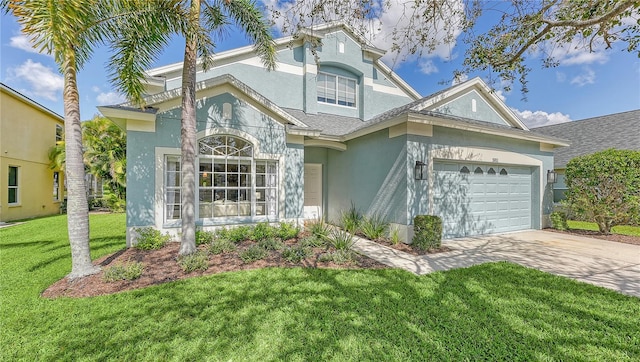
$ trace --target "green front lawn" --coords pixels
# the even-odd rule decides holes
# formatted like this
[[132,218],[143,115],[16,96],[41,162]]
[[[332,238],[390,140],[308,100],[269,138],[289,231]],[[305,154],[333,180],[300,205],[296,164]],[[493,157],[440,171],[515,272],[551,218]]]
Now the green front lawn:
[[[640,360],[640,299],[505,262],[489,264],[419,277],[400,270],[366,270],[268,269],[227,273],[175,282],[140,290],[93,298],[47,300],[39,297],[40,292],[70,271],[69,249],[65,233],[66,217],[61,216],[34,220],[22,225],[0,229],[0,360],[400,360]],[[91,217],[93,257],[119,250],[125,245],[124,215],[96,215]]]
[[[612,227],[612,233],[617,234],[633,236],[640,236],[640,227],[636,226],[630,226],[623,225],[619,226]],[[577,229],[595,231],[599,231],[598,227],[596,223],[581,221],[568,220],[567,222],[570,229]]]

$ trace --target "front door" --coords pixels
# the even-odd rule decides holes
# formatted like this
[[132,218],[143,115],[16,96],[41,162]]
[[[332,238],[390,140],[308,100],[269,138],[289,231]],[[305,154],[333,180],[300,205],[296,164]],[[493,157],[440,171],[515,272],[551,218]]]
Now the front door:
[[322,164],[304,164],[304,215],[305,219],[318,219],[323,217],[322,204]]

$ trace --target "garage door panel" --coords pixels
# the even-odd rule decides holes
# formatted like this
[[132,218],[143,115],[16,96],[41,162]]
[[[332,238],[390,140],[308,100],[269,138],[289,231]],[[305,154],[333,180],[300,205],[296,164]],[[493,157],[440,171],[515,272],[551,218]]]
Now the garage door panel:
[[[527,229],[531,227],[531,207],[532,173],[530,167],[518,167],[502,165],[492,165],[453,163],[443,163],[435,162],[434,167],[435,181],[434,186],[434,212],[443,219],[443,233],[446,238]],[[459,173],[464,166],[470,173]]]

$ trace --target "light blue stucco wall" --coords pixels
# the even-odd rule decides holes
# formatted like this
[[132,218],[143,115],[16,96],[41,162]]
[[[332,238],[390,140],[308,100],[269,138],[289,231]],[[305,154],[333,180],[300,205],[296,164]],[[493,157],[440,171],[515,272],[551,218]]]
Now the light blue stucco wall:
[[[261,67],[241,63],[245,58],[233,63],[214,67],[206,72],[197,72],[197,80],[202,81],[226,74],[230,74],[276,104],[281,107],[299,109],[311,114],[325,113],[358,118],[367,120],[390,109],[401,106],[413,100],[409,95],[394,94],[399,92],[405,94],[380,72],[376,68],[372,60],[365,59],[361,47],[342,31],[325,35],[321,48],[317,48],[318,63],[314,57],[308,44],[290,49],[288,48],[278,51],[277,60],[284,65],[273,71],[267,71]],[[357,107],[348,107],[317,102],[317,74],[313,72],[305,72],[305,65],[315,66],[318,71],[350,77],[357,80]],[[392,92],[374,90],[371,85],[365,85],[365,77],[371,79],[372,83],[396,89]],[[166,81],[166,89],[175,89],[181,87],[181,80],[179,76]],[[344,53],[340,53],[338,49],[340,41],[344,43]]]
[[[197,100],[197,132],[216,128],[222,134],[233,134],[233,130],[244,132],[256,139],[255,145],[260,153],[270,155],[277,159],[284,159],[284,163],[280,164],[279,172],[283,174],[283,188],[278,191],[283,194],[284,212],[279,215],[280,218],[302,218],[302,202],[304,149],[301,145],[287,144],[284,126],[245,102],[236,98],[230,94],[225,93],[218,96]],[[179,155],[180,141],[180,108],[157,115],[156,132],[145,132],[127,131],[128,166],[127,179],[128,193],[127,226],[154,225],[154,202],[156,182],[155,177],[155,168],[163,165],[155,165],[155,147],[175,148]],[[232,104],[232,115],[230,119],[223,119],[222,112],[224,102]]]
[[347,151],[327,150],[328,186],[328,220],[338,221],[341,212],[349,209],[352,203],[363,213],[370,216],[376,214],[385,217],[388,222],[406,224],[407,173],[406,148],[406,137],[402,136],[388,139],[388,130],[382,130],[347,142]]
[[322,164],[322,192],[323,198],[322,202],[323,218],[328,219],[328,196],[328,149],[321,147],[305,147],[304,154],[304,163],[315,164]]
[[[509,125],[481,95],[475,90],[471,90],[470,92],[459,97],[437,108],[436,111],[442,113],[465,118],[504,125]],[[476,102],[476,111],[474,112],[472,108],[472,103],[474,99]]]

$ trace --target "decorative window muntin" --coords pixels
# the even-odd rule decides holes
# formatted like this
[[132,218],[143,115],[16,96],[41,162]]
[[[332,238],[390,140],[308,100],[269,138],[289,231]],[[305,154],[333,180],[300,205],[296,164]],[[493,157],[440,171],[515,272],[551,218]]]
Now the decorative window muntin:
[[324,73],[318,73],[317,78],[317,102],[333,104],[350,107],[356,107],[356,80],[336,75],[332,75]]
[[180,156],[166,156],[165,165],[165,220],[169,221],[181,219],[181,163]]

